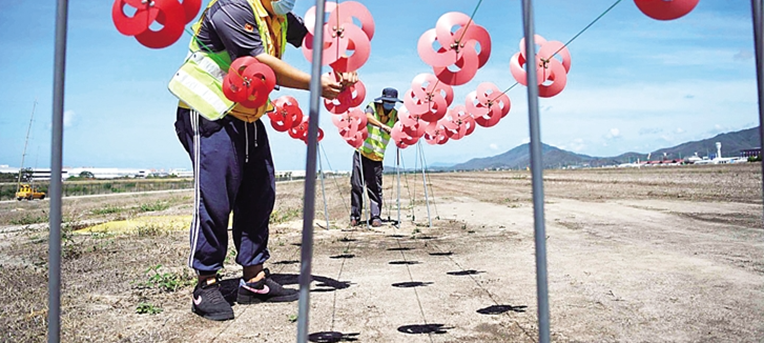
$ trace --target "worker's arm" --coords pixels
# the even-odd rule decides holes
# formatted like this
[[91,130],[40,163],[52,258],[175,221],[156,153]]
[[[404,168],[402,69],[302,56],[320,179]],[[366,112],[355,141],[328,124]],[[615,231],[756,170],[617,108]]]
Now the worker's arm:
[[[263,53],[256,56],[259,61],[267,65],[273,70],[276,75],[278,85],[291,88],[309,90],[310,82],[310,75],[273,56]],[[358,80],[355,71],[350,73],[341,73],[338,80],[327,75],[322,76],[321,83],[322,96],[328,99],[334,99],[343,90],[346,85],[355,83]]]
[[[220,41],[233,60],[241,56],[252,56],[270,67],[276,75],[276,83],[285,87],[308,90],[310,85],[310,75],[267,53],[265,49],[257,27],[253,12],[246,3],[222,4],[220,9],[213,13],[210,18],[211,23],[214,30],[210,35],[212,41]],[[334,99],[344,86],[357,80],[357,75],[353,73],[341,74],[338,81],[326,76],[321,79],[322,96],[329,99]],[[306,34],[307,30],[298,18],[290,14],[288,18],[289,22],[287,36],[288,42],[298,47],[302,37]]]
[[366,111],[367,121],[373,125],[378,127],[389,134],[392,130],[390,127],[384,124],[378,120],[374,114],[373,109],[369,106],[367,106]]

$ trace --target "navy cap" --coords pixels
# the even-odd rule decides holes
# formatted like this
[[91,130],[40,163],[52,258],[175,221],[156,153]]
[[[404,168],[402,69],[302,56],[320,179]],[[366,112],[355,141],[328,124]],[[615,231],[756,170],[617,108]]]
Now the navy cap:
[[404,102],[396,97],[398,97],[398,91],[394,88],[387,87],[389,88],[384,88],[382,92],[382,96],[375,99],[374,98],[374,102]]

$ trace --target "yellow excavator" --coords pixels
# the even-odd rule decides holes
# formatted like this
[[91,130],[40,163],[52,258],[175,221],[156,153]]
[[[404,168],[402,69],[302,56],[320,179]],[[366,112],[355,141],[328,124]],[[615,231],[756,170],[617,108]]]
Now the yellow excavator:
[[45,192],[41,192],[37,190],[33,187],[28,184],[19,184],[18,190],[15,194],[16,199],[19,201],[26,199],[27,200],[39,199],[41,200],[45,198],[46,194]]

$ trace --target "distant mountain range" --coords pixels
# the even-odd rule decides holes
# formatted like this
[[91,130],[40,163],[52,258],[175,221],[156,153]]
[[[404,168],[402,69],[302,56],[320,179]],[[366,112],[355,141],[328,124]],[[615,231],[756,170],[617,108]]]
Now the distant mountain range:
[[[725,157],[731,157],[738,156],[742,150],[760,147],[758,126],[750,129],[720,134],[708,139],[684,143],[676,146],[657,150],[649,154],[652,160],[659,160],[664,158],[664,152],[666,159],[675,159],[688,157],[697,154],[703,156],[716,153],[715,143],[719,141],[722,145],[722,152]],[[549,169],[571,167],[595,167],[620,164],[647,160],[648,154],[630,152],[613,157],[595,157],[571,152],[548,145],[542,143],[542,152],[544,168]],[[483,158],[476,158],[469,161],[451,166],[429,166],[434,169],[441,170],[471,170],[494,169],[524,169],[530,165],[530,153],[529,144],[523,144],[499,155]]]

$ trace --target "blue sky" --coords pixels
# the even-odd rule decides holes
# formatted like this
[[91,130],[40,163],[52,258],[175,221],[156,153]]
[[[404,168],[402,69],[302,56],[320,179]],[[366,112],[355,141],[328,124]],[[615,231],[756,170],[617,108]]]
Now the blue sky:
[[[593,156],[612,156],[631,151],[644,153],[685,142],[708,138],[720,133],[758,126],[755,72],[750,1],[702,0],[689,15],[673,21],[655,21],[640,12],[632,0],[624,0],[568,46],[573,59],[566,89],[554,98],[540,100],[542,142],[572,151]],[[134,38],[121,35],[111,21],[111,1],[80,0],[70,2],[65,95],[64,167],[190,168],[190,161],[174,134],[176,100],[167,90],[167,82],[186,55],[188,34],[169,48],[156,50],[143,47]],[[0,86],[0,163],[19,167],[33,104],[37,100],[24,166],[45,168],[50,165],[55,0],[42,1],[0,1],[0,45],[7,49],[0,57],[0,73],[4,76]],[[455,11],[471,14],[479,1],[434,0],[392,1],[361,1],[371,12],[377,25],[369,61],[358,71],[367,88],[367,102],[377,96],[384,87],[393,86],[403,93],[415,75],[432,70],[416,54],[417,39],[446,12]],[[480,127],[467,138],[438,146],[423,145],[427,162],[453,164],[499,154],[529,141],[526,88],[518,85],[508,93],[513,104],[510,113],[498,125],[488,129]],[[465,96],[481,82],[490,81],[503,90],[514,84],[508,65],[523,35],[520,1],[483,0],[473,20],[490,32],[494,49],[489,60],[470,83],[455,88],[455,103],[463,103]],[[616,0],[534,0],[537,33],[549,40],[568,41]],[[305,168],[306,144],[270,129],[268,124],[275,164],[280,171]],[[327,135],[322,142],[332,169],[350,169],[352,150],[339,136],[325,109],[319,123]],[[311,68],[299,50],[289,46],[284,60],[307,72]],[[307,114],[308,91],[283,90],[273,95],[294,95]],[[415,148],[403,150],[404,164],[409,168],[415,165]],[[299,0],[294,11],[302,16],[315,2]],[[394,165],[395,147],[391,144],[384,164]]]

